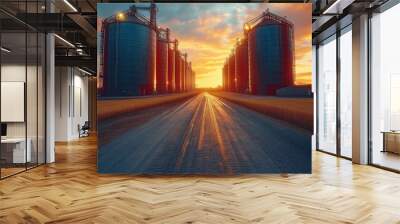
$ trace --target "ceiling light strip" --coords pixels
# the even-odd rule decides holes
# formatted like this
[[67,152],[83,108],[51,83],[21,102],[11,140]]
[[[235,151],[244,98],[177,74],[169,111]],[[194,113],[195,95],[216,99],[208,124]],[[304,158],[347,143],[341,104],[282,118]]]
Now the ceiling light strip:
[[3,51],[7,53],[10,53],[12,51],[6,48],[2,47],[0,48],[2,52]]
[[58,39],[62,41],[66,44],[73,48],[76,48],[76,46],[62,37],[57,34],[54,34],[54,36],[58,38]]
[[93,76],[93,74],[85,70],[78,67],[78,71],[79,70],[84,73],[91,76],[92,74]]
[[74,12],[78,12],[78,10],[67,0],[63,0],[65,4],[67,4]]

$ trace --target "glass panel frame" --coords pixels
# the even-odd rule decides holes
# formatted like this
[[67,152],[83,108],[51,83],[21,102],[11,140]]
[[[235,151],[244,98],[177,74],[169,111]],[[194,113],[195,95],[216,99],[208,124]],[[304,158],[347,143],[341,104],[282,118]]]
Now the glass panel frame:
[[340,64],[339,68],[340,72],[339,85],[339,109],[340,125],[339,123],[340,140],[339,155],[343,157],[351,159],[352,157],[352,26],[350,25],[340,31],[340,35],[339,40],[340,43],[339,48],[339,60]]
[[[397,55],[400,50],[400,46],[398,42],[400,34],[397,30],[393,28],[400,17],[400,4],[387,7],[383,5],[381,10],[377,10],[378,13],[374,14],[370,17],[370,29],[369,34],[370,38],[369,49],[370,60],[369,85],[369,146],[369,164],[400,173],[400,150],[391,150],[389,146],[394,142],[397,149],[400,144],[400,130],[397,129],[400,127],[400,120],[396,119],[400,111],[398,109],[400,105],[396,104],[392,101],[394,94],[396,99],[400,93],[400,86],[396,85],[396,81],[400,75],[400,67],[398,63]],[[398,133],[391,133],[395,129]],[[394,102],[398,103],[398,100]]]
[[[1,141],[2,159],[2,177],[10,176],[21,172],[27,170],[27,161],[29,161],[30,155],[30,151],[28,147],[27,136],[27,115],[26,111],[27,71],[27,37],[26,32],[10,33],[12,32],[2,33],[1,38],[2,38],[1,43],[3,47],[6,45],[9,52],[2,51],[1,72],[1,83],[2,99],[9,97],[3,94],[13,94],[16,100],[15,104],[23,104],[23,113],[13,118],[1,118],[2,124],[6,126],[7,131]],[[0,109],[3,114],[10,114],[9,109],[5,105],[11,106],[11,104],[3,104]],[[15,92],[8,92],[15,90]]]
[[[337,148],[337,122],[336,124],[337,116],[336,114],[337,88],[336,80],[337,76],[336,53],[337,49],[336,42],[336,35],[333,35],[318,45],[317,52],[318,61],[317,59],[317,63],[317,114],[318,118],[317,127],[318,132],[317,135],[317,149],[332,154],[336,154]],[[324,89],[324,91],[320,90]]]
[[[7,137],[5,137],[0,145],[0,158],[3,158],[5,150],[12,151],[11,155],[6,155],[13,165],[15,159],[14,146],[11,150],[7,150],[12,146],[5,146],[8,140],[16,138],[25,139],[17,144],[24,145],[23,156],[20,158],[22,162],[20,170],[5,170],[4,166],[8,165],[0,159],[0,180],[46,163],[46,34],[28,25],[20,24],[16,28],[11,30],[1,29],[2,25],[0,20],[0,46],[10,50],[10,51],[1,50],[0,59],[0,81],[24,81],[24,122],[7,122]],[[26,1],[17,2],[20,13],[26,12],[33,13],[44,13],[43,5],[47,2],[43,0],[29,1],[29,8]],[[10,47],[6,48],[6,41]],[[3,56],[8,53],[7,57]],[[10,17],[11,21],[14,18]]]
[[[336,31],[336,33],[322,41],[317,45],[316,52],[316,79],[317,89],[316,94],[317,98],[316,102],[316,130],[317,134],[316,141],[317,150],[323,152],[339,157],[351,160],[352,156],[352,136],[352,125],[351,127],[352,119],[352,66],[352,24],[350,24]],[[330,114],[323,114],[322,110],[330,108]],[[329,89],[330,93],[329,100],[325,96],[327,93],[326,89]],[[329,75],[327,80],[324,74],[328,68]],[[329,87],[323,81],[330,81]],[[324,125],[329,125],[329,129],[324,129]],[[321,105],[325,102],[325,105]],[[329,118],[329,121],[325,120]]]

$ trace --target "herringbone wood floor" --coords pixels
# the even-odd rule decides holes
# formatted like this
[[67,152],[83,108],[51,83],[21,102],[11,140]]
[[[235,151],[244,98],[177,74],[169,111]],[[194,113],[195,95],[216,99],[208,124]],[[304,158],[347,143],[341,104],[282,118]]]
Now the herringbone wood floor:
[[80,141],[57,145],[57,163],[40,167],[10,178],[0,181],[0,223],[178,223],[387,223],[400,223],[400,175],[368,166],[351,165],[351,162],[318,152],[313,153],[313,175],[248,175],[237,177],[145,177],[100,175],[96,173],[96,140],[92,137]]

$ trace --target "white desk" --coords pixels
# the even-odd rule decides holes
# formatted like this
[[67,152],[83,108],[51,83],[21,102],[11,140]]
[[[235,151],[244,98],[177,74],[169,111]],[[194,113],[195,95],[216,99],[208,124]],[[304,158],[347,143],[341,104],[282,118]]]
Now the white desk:
[[380,132],[383,133],[383,148],[382,152],[390,152],[398,154],[400,154],[400,131],[388,131],[384,132]]
[[6,139],[1,139],[1,141],[2,147],[7,146],[5,147],[13,146],[12,151],[13,151],[12,156],[12,162],[15,163],[20,163],[31,162],[31,146],[32,142],[30,138],[27,139],[27,148],[25,151],[25,138],[4,138]]

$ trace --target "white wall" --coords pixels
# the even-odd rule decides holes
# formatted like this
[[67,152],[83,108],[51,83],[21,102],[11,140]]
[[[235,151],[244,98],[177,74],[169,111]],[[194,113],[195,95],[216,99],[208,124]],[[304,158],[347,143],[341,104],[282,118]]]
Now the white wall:
[[56,67],[56,79],[55,86],[56,84],[55,99],[55,141],[70,141],[79,137],[78,129],[78,125],[83,125],[85,121],[88,121],[88,78],[76,68],[70,67]]
[[68,122],[69,112],[69,94],[68,96],[70,81],[69,72],[68,74],[69,69],[66,67],[56,67],[55,72],[55,130],[55,141],[68,141],[69,126]]
[[[22,65],[18,64],[5,64],[1,66],[1,81],[6,81],[4,82],[11,81],[26,82],[25,78],[26,72],[26,68],[28,73],[29,85],[36,85],[36,81],[29,77],[30,74],[36,74],[36,67],[30,66],[25,67],[25,64]],[[8,137],[25,137],[25,122],[7,122],[7,133]],[[34,101],[35,103],[34,105],[27,105],[36,108],[36,92],[36,88],[27,88],[27,95],[28,99],[27,100],[28,104]],[[36,124],[36,113],[27,113],[28,122],[35,121]],[[34,126],[28,124],[28,128]],[[8,108],[1,108],[2,110],[6,110]],[[36,125],[34,128],[36,129]],[[29,129],[28,132],[29,135]]]
[[88,121],[88,79],[86,76],[82,76],[83,73],[79,72],[77,76],[76,71],[78,71],[79,70],[75,70],[74,81],[73,86],[74,84],[74,101],[75,105],[73,110],[76,111],[72,114],[74,115],[72,121],[72,136],[77,137],[78,137],[79,133],[77,128],[78,124],[83,125],[85,121]]
[[[37,157],[40,163],[44,163],[44,133],[45,135],[44,127],[45,123],[44,118],[44,83],[42,69],[43,68],[30,65],[25,66],[25,64],[11,63],[4,63],[1,67],[1,71],[2,81],[22,82],[26,83],[26,105],[22,109],[24,114],[26,111],[27,120],[22,122],[7,122],[7,138],[25,138],[25,134],[29,140],[30,138],[32,161],[35,162]],[[11,108],[1,108],[1,110],[7,110]],[[7,97],[6,95],[1,97]],[[36,156],[38,152],[39,156]]]

